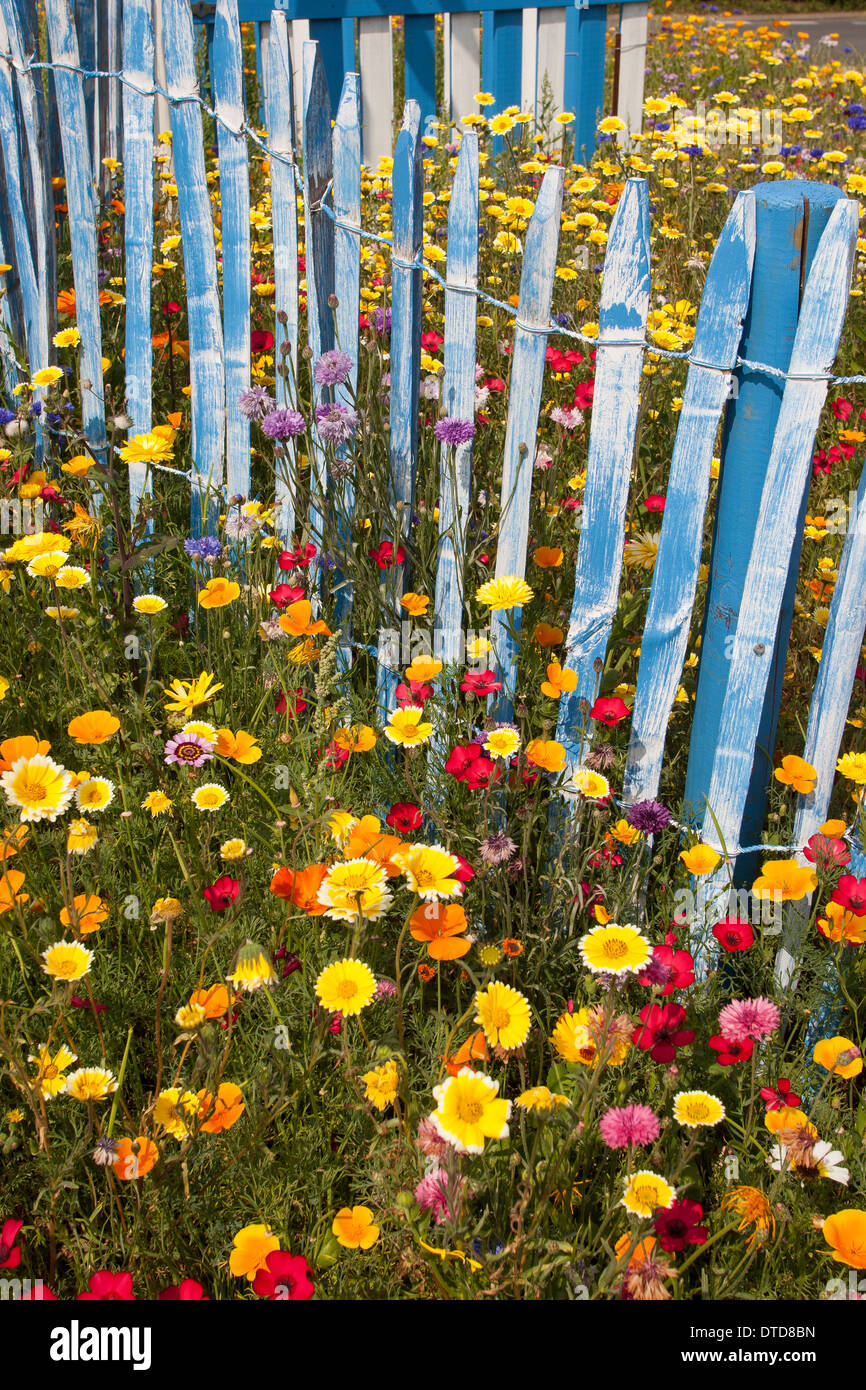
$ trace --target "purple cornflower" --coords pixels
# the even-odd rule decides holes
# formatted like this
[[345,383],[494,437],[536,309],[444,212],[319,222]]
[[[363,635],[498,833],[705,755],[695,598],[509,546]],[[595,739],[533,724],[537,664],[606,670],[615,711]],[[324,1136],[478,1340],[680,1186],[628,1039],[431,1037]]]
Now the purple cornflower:
[[373,325],[377,333],[390,333],[392,320],[392,312],[390,308],[384,309],[378,306],[373,313]]
[[237,403],[238,409],[243,416],[250,421],[261,420],[276,408],[276,402],[261,385],[256,384],[239,396]]
[[327,444],[339,445],[350,440],[358,424],[358,416],[352,409],[335,403],[318,405],[315,412],[316,425],[319,436]]
[[213,744],[200,735],[182,732],[172,738],[166,743],[164,751],[164,760],[167,765],[181,765],[194,768],[198,768],[213,757]]
[[514,841],[502,832],[497,832],[481,841],[479,845],[479,853],[483,862],[492,866],[498,866],[509,861],[516,852],[517,847]]
[[631,826],[647,834],[659,832],[666,827],[671,820],[671,814],[665,806],[657,800],[650,799],[634,803],[626,812],[626,819]]
[[434,427],[434,434],[439,441],[447,445],[455,447],[471,440],[475,433],[475,422],[460,419],[455,417],[444,417],[437,422]]
[[614,1149],[652,1144],[658,1136],[660,1128],[658,1118],[649,1106],[641,1104],[632,1104],[625,1107],[609,1109],[601,1118],[599,1125],[602,1138],[609,1148]]
[[189,557],[208,561],[218,560],[222,553],[222,545],[216,537],[207,536],[200,538],[190,538],[184,541],[184,550]]
[[337,349],[332,349],[323,353],[315,364],[314,375],[316,383],[321,386],[333,386],[345,382],[348,378],[353,365],[352,359],[345,353]]
[[306,425],[305,419],[300,412],[290,409],[281,408],[271,411],[262,418],[261,425],[262,431],[268,437],[278,441],[290,439],[304,432]]

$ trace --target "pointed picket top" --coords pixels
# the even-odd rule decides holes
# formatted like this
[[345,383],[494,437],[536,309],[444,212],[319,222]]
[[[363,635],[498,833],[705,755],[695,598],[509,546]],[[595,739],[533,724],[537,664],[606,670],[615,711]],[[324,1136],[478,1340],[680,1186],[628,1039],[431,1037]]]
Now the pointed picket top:
[[627,804],[654,797],[658,789],[668,725],[684,663],[700,566],[704,516],[708,498],[712,457],[719,419],[729,392],[748,305],[755,246],[755,206],[752,192],[739,193],[718,240],[705,282],[674,447],[648,609],[643,632],[623,797]]
[[716,823],[730,846],[735,846],[750,776],[790,554],[796,531],[800,501],[809,475],[813,441],[828,385],[826,377],[835,358],[847,304],[857,227],[857,204],[844,198],[838,202],[825,228],[806,284],[786,386],[771,451],[733,648],[731,677],[723,708],[710,788],[703,836],[715,844]]
[[[413,267],[421,255],[423,235],[423,177],[420,108],[415,100],[405,103],[403,121],[395,149],[392,173],[392,265],[389,457],[393,489],[392,508],[381,537],[397,548],[408,535],[414,501],[416,475],[422,315],[422,271]],[[384,630],[380,632],[377,680],[377,703],[382,713],[392,710],[398,676],[387,655],[390,650],[389,623],[400,625],[401,611],[398,603],[403,592],[407,565],[397,564],[384,571],[382,589]]]
[[[347,384],[335,387],[335,400],[349,408],[354,408],[358,376],[360,292],[361,157],[360,76],[356,73],[346,72],[333,130],[333,198],[336,223],[334,239],[334,280],[336,300],[336,344],[351,360],[352,365]],[[335,625],[342,633],[338,656],[341,669],[346,670],[351,664],[351,630],[353,586],[344,573],[335,574]],[[346,477],[332,480],[332,490],[337,529],[343,544],[350,543],[351,525],[355,508],[355,489],[350,471]],[[340,452],[350,466],[354,455],[354,444],[350,443]]]
[[[270,155],[270,181],[274,255],[275,363],[286,367],[286,376],[277,370],[275,392],[278,407],[298,409],[297,379],[299,323],[297,194],[295,180],[292,70],[286,17],[283,12],[274,10],[271,19],[267,54],[266,117]],[[275,465],[275,528],[282,544],[288,548],[293,542],[297,511],[296,489],[297,453],[293,440],[288,440],[278,449]],[[283,352],[283,344],[288,344],[288,353]]]
[[[546,346],[558,248],[564,171],[555,165],[546,170],[534,211],[527,227],[513,345],[501,492],[501,519],[497,545],[495,578],[525,575],[535,445],[542,391]],[[511,632],[520,633],[520,608],[504,613],[498,609],[491,614],[491,640],[497,671],[503,687],[498,699],[491,697],[499,720],[506,722],[512,718],[517,668],[517,642]]]
[[600,682],[596,665],[604,662],[617,603],[624,549],[624,526],[633,456],[650,287],[649,210],[647,183],[642,179],[627,180],[609,230],[602,285],[593,404],[582,519],[575,574],[575,588],[563,665],[577,672],[576,690],[561,697],[556,738],[565,745],[567,767],[571,773],[580,764],[585,741],[580,731],[587,721],[580,701],[593,702]]
[[[434,631],[438,639],[435,656],[446,664],[463,659],[466,546],[473,447],[471,439],[453,447],[443,442],[440,447],[439,535],[434,612]],[[478,137],[473,130],[463,135],[449,203],[446,283],[471,290],[477,287],[478,265],[479,174]],[[444,364],[441,411],[443,417],[474,423],[476,379],[476,327],[477,301],[472,294],[447,289],[445,293]]]
[[[864,467],[851,514],[831,600],[802,756],[818,773],[812,793],[798,795],[792,843],[800,847],[797,857],[803,867],[809,864],[801,849],[827,818],[833,784],[866,627],[866,471]],[[796,912],[802,904],[795,904],[789,918],[785,940],[776,958],[776,978],[784,988],[795,973],[810,911]]]
[[[303,46],[303,165],[308,342],[313,362],[334,346],[334,312],[329,302],[334,293],[334,222],[323,208],[333,209],[332,181],[333,153],[330,104],[326,74],[318,42],[305,42]],[[313,424],[311,471],[310,540],[321,553],[323,531],[323,513],[328,486],[326,453]],[[328,393],[314,382],[313,399],[316,407],[325,402]]]
[[214,26],[212,81],[214,89],[219,160],[222,243],[223,326],[225,349],[226,399],[226,481],[228,497],[240,495],[246,498],[250,490],[250,422],[237,406],[240,396],[249,389],[251,369],[250,329],[251,265],[249,166],[245,127],[243,56],[237,0],[218,0]]
[[[190,347],[193,478],[191,492],[191,531],[194,536],[216,527],[224,476],[225,416],[226,411],[222,328],[219,299],[212,208],[205,170],[201,108],[196,101],[176,100],[171,104],[172,146],[178,194],[178,208],[184,255]],[[198,92],[192,15],[187,0],[161,0],[164,34],[167,90],[172,98],[186,98]]]

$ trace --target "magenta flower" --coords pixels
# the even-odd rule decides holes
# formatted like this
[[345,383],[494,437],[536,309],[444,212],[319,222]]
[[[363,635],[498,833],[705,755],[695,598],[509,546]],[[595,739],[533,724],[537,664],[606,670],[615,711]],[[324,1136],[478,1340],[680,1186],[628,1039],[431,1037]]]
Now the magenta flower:
[[652,1144],[659,1135],[659,1120],[649,1105],[631,1104],[625,1107],[615,1107],[608,1110],[601,1118],[599,1126],[603,1140],[609,1148],[614,1149]]
[[133,1282],[131,1273],[125,1272],[115,1273],[104,1270],[94,1273],[89,1280],[89,1291],[78,1294],[78,1300],[93,1301],[135,1301],[136,1297],[133,1292]]
[[723,1036],[733,1042],[758,1041],[776,1031],[780,1022],[780,1016],[777,1007],[768,999],[764,997],[741,1001],[733,1000],[720,1011],[719,1020],[720,1031]]
[[459,1208],[464,1184],[462,1179],[458,1177],[451,1181],[447,1170],[437,1169],[425,1175],[415,1188],[415,1198],[423,1212],[432,1211],[436,1225],[455,1217]]
[[213,757],[214,745],[201,736],[193,733],[185,734],[181,733],[173,737],[166,743],[164,751],[164,760],[167,765],[182,765],[195,768],[203,766],[205,762]]

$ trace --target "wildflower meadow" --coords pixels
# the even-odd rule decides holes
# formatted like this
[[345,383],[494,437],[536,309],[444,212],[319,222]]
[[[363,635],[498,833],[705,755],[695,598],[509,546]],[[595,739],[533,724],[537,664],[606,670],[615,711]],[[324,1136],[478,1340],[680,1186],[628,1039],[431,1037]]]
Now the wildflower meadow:
[[[648,49],[643,132],[623,144],[618,116],[600,118],[594,151],[575,151],[569,112],[494,108],[492,94],[422,134],[424,263],[421,346],[412,424],[418,439],[413,501],[396,505],[392,415],[401,385],[393,159],[362,168],[358,350],[310,341],[311,248],[298,195],[299,322],[294,343],[275,307],[283,251],[275,225],[277,166],[261,124],[253,26],[243,25],[250,190],[250,379],[225,412],[249,431],[250,489],[210,491],[195,524],[194,303],[195,258],[179,218],[178,135],[165,127],[154,145],[150,429],[132,427],[126,323],[132,300],[125,157],[103,159],[95,217],[106,446],[88,435],[87,327],[73,275],[68,183],[54,178],[58,278],[49,364],[34,372],[10,321],[0,430],[0,806],[0,1278],[28,1300],[406,1300],[688,1302],[692,1308],[733,1300],[849,1301],[866,1292],[866,1102],[863,1085],[866,912],[866,646],[859,658],[825,819],[799,843],[794,820],[819,779],[803,744],[843,551],[856,519],[866,431],[864,384],[830,382],[812,454],[788,644],[782,653],[768,795],[756,843],[715,912],[701,895],[727,864],[685,797],[713,552],[713,506],[725,471],[725,426],[715,435],[693,610],[653,796],[624,796],[632,712],[688,363],[710,259],[738,193],[794,179],[832,187],[866,207],[866,70],[854,55],[804,48],[794,22],[758,26],[660,8]],[[605,252],[613,218],[633,179],[647,181],[652,285],[614,619],[587,699],[568,660],[567,633],[593,481],[589,454]],[[526,564],[503,574],[497,550],[513,499],[503,485],[509,403],[526,390],[512,345],[529,227],[547,170],[565,171],[551,314],[537,432],[529,439]],[[448,216],[460,145],[478,138],[478,298],[466,301],[475,334],[474,404],[449,413],[444,356]],[[442,513],[471,448],[460,584],[441,629]],[[866,373],[866,239],[859,239],[834,377]],[[218,132],[205,110],[203,152],[221,290],[228,284]],[[722,113],[734,135],[712,143],[677,115],[703,101]],[[767,107],[778,114],[781,141],[765,149],[748,118]],[[559,717],[569,699],[580,766],[570,763]]]

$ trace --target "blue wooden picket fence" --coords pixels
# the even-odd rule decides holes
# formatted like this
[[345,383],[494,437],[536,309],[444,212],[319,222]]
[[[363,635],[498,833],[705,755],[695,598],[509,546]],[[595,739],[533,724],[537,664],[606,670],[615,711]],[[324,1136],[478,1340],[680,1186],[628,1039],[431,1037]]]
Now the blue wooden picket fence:
[[[637,680],[623,799],[626,804],[656,796],[694,608],[716,432],[724,414],[726,432],[701,650],[723,642],[725,665],[709,664],[697,691],[688,774],[696,827],[724,860],[703,890],[705,925],[718,918],[732,884],[751,883],[752,840],[762,825],[784,664],[813,443],[844,321],[857,234],[858,207],[834,187],[788,181],[758,186],[737,196],[707,272],[674,446]],[[188,0],[161,0],[179,221],[185,253],[191,376],[191,526],[200,534],[226,497],[250,493],[249,428],[234,405],[250,382],[250,242],[248,145],[261,138],[247,127],[237,0],[217,0],[212,59],[222,207],[222,296],[203,148],[203,104],[197,89],[194,19]],[[361,239],[361,113],[359,76],[346,73],[332,129],[327,76],[317,42],[304,44],[297,131],[287,16],[278,9],[270,14],[267,50],[267,120],[273,226],[276,348],[295,367],[300,346],[298,193],[303,194],[307,340],[315,355],[334,343],[334,295],[339,343],[358,367]],[[587,751],[585,710],[597,691],[618,601],[642,368],[653,347],[645,338],[651,288],[647,182],[628,179],[610,226],[602,285],[587,474],[572,610],[562,663],[578,672],[577,690],[562,699],[556,735],[567,751],[566,801],[579,795],[572,780]],[[514,326],[505,446],[495,575],[525,575],[535,448],[548,337],[569,332],[550,323],[564,181],[564,169],[551,165],[544,176],[525,236],[521,285]],[[49,239],[54,229],[38,194],[45,186],[38,133],[37,90],[14,0],[0,0],[0,147],[8,209],[0,255],[15,264],[3,310],[22,325],[21,345],[32,371],[49,364]],[[389,450],[395,494],[387,501],[395,537],[407,533],[414,505],[424,276],[440,276],[423,258],[422,109],[410,98],[393,153]],[[126,247],[126,374],[131,435],[151,428],[151,284],[155,42],[149,0],[123,0],[121,97]],[[86,114],[87,82],[70,0],[45,0],[60,123],[74,279],[84,355],[86,433],[95,451],[105,448],[93,167],[88,146],[74,137]],[[800,847],[825,819],[866,620],[866,481],[861,483],[832,601],[803,755],[819,771],[815,790],[798,801],[793,845]],[[479,158],[477,137],[463,135],[449,203],[445,301],[443,412],[467,420],[474,410],[477,283]],[[441,451],[440,534],[434,627],[451,636],[445,658],[455,660],[464,619],[465,556],[472,469],[472,442]],[[512,715],[519,653],[514,636],[497,616],[490,631],[503,690],[491,703],[502,720]],[[321,535],[322,515],[295,515],[292,489],[280,467],[275,478],[279,535],[285,544]],[[794,917],[777,962],[778,979],[788,986],[796,978],[802,918]],[[398,675],[382,638],[377,688],[382,712],[392,707]],[[151,483],[146,468],[130,467],[130,510],[134,516]],[[317,445],[311,464],[319,496],[330,506],[326,453]],[[276,383],[281,405],[295,404],[293,371]],[[402,566],[389,570],[392,602],[402,594]],[[709,945],[698,941],[698,968],[710,968]],[[350,629],[352,596],[344,590],[342,619]]]

